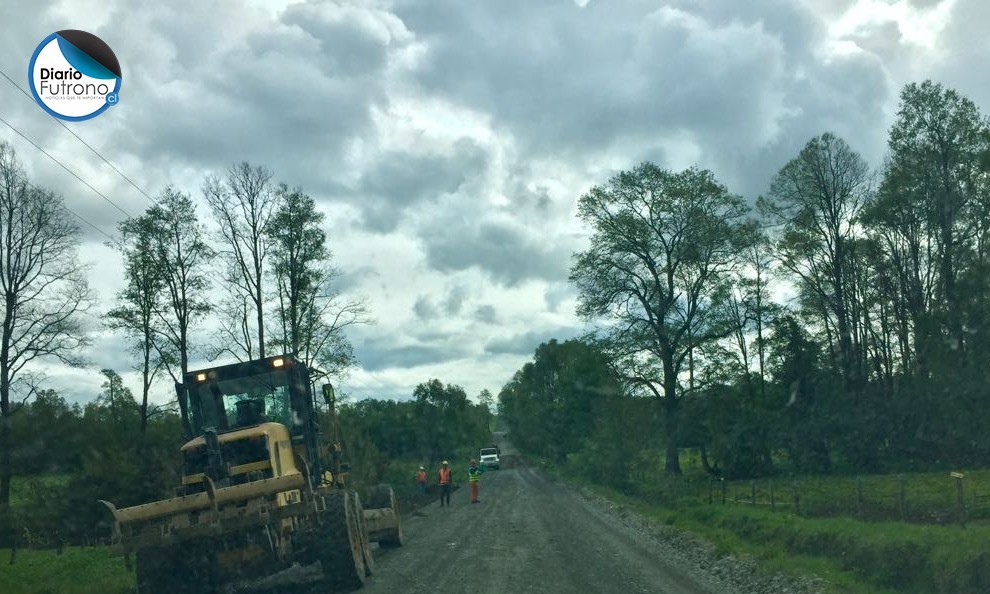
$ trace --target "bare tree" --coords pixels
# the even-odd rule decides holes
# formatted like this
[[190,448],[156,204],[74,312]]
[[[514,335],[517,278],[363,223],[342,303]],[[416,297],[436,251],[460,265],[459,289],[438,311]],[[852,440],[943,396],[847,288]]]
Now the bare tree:
[[225,178],[214,176],[208,177],[204,185],[204,194],[218,225],[222,244],[219,251],[226,263],[226,280],[230,296],[222,309],[226,319],[222,320],[221,339],[225,343],[217,347],[216,354],[226,351],[238,357],[243,353],[249,359],[255,358],[255,344],[258,357],[264,357],[266,344],[264,314],[266,295],[264,283],[266,275],[265,263],[270,245],[269,230],[278,201],[270,170],[243,162],[229,168]]
[[81,364],[79,350],[88,343],[79,316],[92,305],[93,297],[77,259],[78,229],[64,207],[61,197],[48,190],[30,184],[11,147],[0,141],[0,288],[3,310],[0,327],[0,518],[8,517],[12,469],[10,419],[35,392],[35,383],[26,368],[33,360],[48,358],[72,365]]

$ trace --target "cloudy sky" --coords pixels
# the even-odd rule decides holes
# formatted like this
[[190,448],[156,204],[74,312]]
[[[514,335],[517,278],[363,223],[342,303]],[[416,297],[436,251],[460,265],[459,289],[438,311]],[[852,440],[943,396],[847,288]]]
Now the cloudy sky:
[[[990,10],[986,0],[685,0],[670,2],[630,0],[405,0],[327,1],[229,0],[0,2],[0,69],[25,88],[27,64],[37,43],[56,29],[82,29],[97,34],[113,48],[124,70],[120,104],[98,118],[68,126],[151,195],[171,183],[199,199],[203,177],[242,159],[271,168],[279,180],[305,188],[321,205],[346,294],[366,298],[377,323],[349,332],[361,365],[341,385],[353,396],[408,397],[413,385],[432,377],[463,385],[472,396],[485,387],[496,393],[539,343],[551,337],[568,338],[584,331],[567,278],[571,254],[585,245],[587,232],[574,218],[578,196],[616,172],[648,159],[675,170],[693,165],[709,168],[733,191],[752,200],[768,187],[771,176],[813,136],[829,129],[843,137],[871,163],[879,166],[901,86],[932,77],[990,108],[990,39],[984,33]],[[8,82],[0,77],[0,115],[132,215],[146,209],[148,200]],[[123,215],[1,123],[0,139],[11,142],[35,181],[61,191],[68,206],[111,235]],[[100,367],[130,368],[122,340],[95,327],[90,369],[47,368],[50,382],[77,400],[98,392]],[[83,256],[105,312],[122,282],[119,261],[101,234],[83,225]]]

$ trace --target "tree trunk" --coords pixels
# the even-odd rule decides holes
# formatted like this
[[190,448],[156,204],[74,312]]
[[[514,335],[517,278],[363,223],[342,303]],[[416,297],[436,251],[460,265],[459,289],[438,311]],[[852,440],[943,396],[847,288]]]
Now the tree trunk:
[[10,492],[12,469],[12,464],[11,453],[12,445],[10,442],[11,433],[8,401],[6,394],[3,397],[3,412],[0,412],[0,518],[7,518],[10,498]]
[[711,475],[713,471],[709,462],[707,454],[707,450],[703,442],[700,446],[700,457],[703,469],[707,474]]
[[255,266],[256,280],[255,285],[257,304],[257,318],[259,346],[259,357],[263,359],[266,355],[265,344],[264,311],[264,300],[262,280],[262,267],[261,263],[258,259],[257,253],[258,247],[256,242],[255,249]]
[[147,330],[150,326],[150,319],[145,318],[145,341],[143,347],[142,389],[141,419],[140,424],[140,437],[142,446],[144,445],[147,426],[148,414],[148,405],[151,380],[150,376],[151,374],[151,355],[150,351],[152,347],[150,334]]
[[[12,450],[10,419],[11,410],[10,403],[10,390],[7,372],[5,368],[0,370],[0,520],[6,520],[11,516],[8,512],[10,497],[12,467],[11,448]],[[0,521],[0,529],[5,529],[4,522]],[[0,534],[0,538],[5,538],[7,534]]]
[[676,385],[677,379],[674,372],[673,359],[673,354],[665,354],[663,363],[664,369],[664,424],[666,436],[666,450],[665,471],[668,476],[678,476],[682,474],[679,462],[679,450],[677,440],[677,433],[678,425],[677,420],[678,402],[676,394]]
[[676,438],[676,431],[677,427],[676,418],[676,411],[677,407],[675,402],[675,405],[665,404],[665,430],[667,434],[665,465],[665,471],[667,475],[674,476],[678,476],[682,474],[679,462],[679,450]]

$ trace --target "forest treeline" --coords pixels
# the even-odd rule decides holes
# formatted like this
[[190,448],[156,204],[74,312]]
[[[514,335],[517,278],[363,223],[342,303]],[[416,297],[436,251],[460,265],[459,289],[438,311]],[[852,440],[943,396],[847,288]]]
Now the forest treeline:
[[[314,383],[331,381],[356,362],[344,329],[371,321],[362,298],[341,293],[322,211],[303,189],[278,182],[267,168],[242,162],[204,178],[199,199],[169,186],[161,191],[144,212],[121,221],[108,245],[121,255],[123,283],[111,304],[98,303],[79,260],[80,226],[60,196],[31,179],[9,143],[0,143],[0,357],[0,547],[23,538],[76,541],[108,534],[107,513],[96,501],[102,498],[122,507],[171,496],[179,484],[182,423],[174,402],[151,397],[155,387],[169,395],[194,360],[249,360],[285,352],[306,363]],[[409,402],[349,403],[341,408],[342,439],[357,483],[370,484],[390,477],[389,461],[400,458],[426,464],[433,458],[462,456],[490,441],[491,395],[479,395],[487,404],[472,404],[462,388],[433,380],[420,385]],[[76,366],[90,365],[83,355],[101,325],[122,342],[120,367],[103,370],[103,392],[83,404],[70,404],[47,383],[38,361]],[[132,391],[117,372],[130,366],[138,379]],[[399,438],[381,428],[400,422],[408,430]]]
[[[151,416],[142,431],[140,401],[113,370],[103,370],[103,391],[86,405],[70,404],[54,391],[44,390],[13,419],[12,433],[15,444],[13,463],[17,470],[18,484],[10,514],[13,533],[0,534],[0,547],[9,546],[11,538],[24,545],[52,547],[59,544],[104,541],[110,533],[108,512],[97,501],[105,498],[119,507],[140,504],[175,495],[180,482],[182,433],[180,417],[172,410]],[[349,483],[358,488],[393,481],[399,494],[413,491],[413,470],[418,465],[438,466],[445,457],[460,468],[477,449],[491,442],[492,396],[484,391],[474,404],[462,388],[433,379],[418,385],[408,401],[370,399],[342,404],[337,416],[345,462],[351,466]],[[325,433],[332,435],[326,411],[318,411]]]
[[754,201],[732,194],[710,171],[694,168],[675,173],[647,162],[615,176],[580,197],[578,216],[593,233],[588,249],[574,255],[570,278],[578,293],[578,313],[598,329],[581,342],[545,343],[499,394],[500,411],[520,447],[559,460],[574,459],[587,472],[622,480],[631,464],[644,455],[662,461],[668,473],[679,474],[682,448],[698,448],[705,469],[735,477],[761,476],[784,470],[802,473],[861,472],[990,465],[990,385],[986,380],[990,339],[990,123],[975,104],[958,92],[927,80],[903,87],[884,162],[871,166],[841,138],[829,132],[813,138],[769,180],[766,193]]
[[140,376],[137,444],[145,442],[148,427],[172,409],[155,404],[150,396],[156,383],[167,393],[189,370],[190,360],[226,358],[241,361],[264,357],[269,352],[290,354],[307,364],[315,380],[336,375],[353,364],[354,356],[343,329],[371,321],[363,299],[342,295],[321,212],[304,189],[277,182],[269,169],[243,162],[204,178],[200,201],[170,186],[162,190],[143,213],[122,220],[108,243],[121,256],[123,285],[111,305],[98,303],[79,260],[80,226],[60,195],[30,179],[10,144],[0,141],[0,315],[0,517],[7,511],[19,444],[10,432],[15,418],[26,411],[25,407],[47,387],[40,360],[82,367],[97,323],[114,332],[130,356],[118,368],[128,365]]

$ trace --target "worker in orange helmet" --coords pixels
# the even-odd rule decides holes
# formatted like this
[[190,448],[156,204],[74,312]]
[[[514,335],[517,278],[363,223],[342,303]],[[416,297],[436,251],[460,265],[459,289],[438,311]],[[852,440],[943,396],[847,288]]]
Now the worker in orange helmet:
[[416,477],[418,490],[421,495],[425,495],[427,491],[427,474],[424,467],[420,466]]
[[468,477],[470,488],[471,497],[470,502],[472,503],[479,503],[478,494],[479,496],[479,485],[480,475],[482,474],[482,470],[475,459],[470,459],[470,466],[468,470]]
[[451,470],[448,461],[444,460],[442,463],[438,476],[438,481],[440,488],[440,499],[441,507],[445,505],[450,506],[451,478]]

